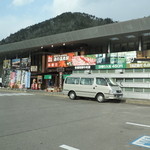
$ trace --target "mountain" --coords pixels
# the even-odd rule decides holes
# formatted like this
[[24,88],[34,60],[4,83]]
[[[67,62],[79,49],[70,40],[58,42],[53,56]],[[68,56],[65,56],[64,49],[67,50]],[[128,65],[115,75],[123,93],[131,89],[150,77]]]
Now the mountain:
[[112,19],[108,18],[102,19],[89,14],[76,12],[77,13],[66,12],[56,17],[42,22],[28,27],[20,30],[20,31],[17,32],[0,41],[0,45],[10,43],[21,41],[34,38],[50,35],[61,33],[69,31],[77,30],[86,28],[91,27],[107,24],[114,23],[114,22]]

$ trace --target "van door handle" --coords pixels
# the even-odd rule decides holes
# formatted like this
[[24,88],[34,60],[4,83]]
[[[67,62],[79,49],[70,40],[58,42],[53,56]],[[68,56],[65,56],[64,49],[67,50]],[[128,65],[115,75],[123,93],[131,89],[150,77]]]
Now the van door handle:
[[94,86],[96,87],[93,87],[94,90],[97,86]]

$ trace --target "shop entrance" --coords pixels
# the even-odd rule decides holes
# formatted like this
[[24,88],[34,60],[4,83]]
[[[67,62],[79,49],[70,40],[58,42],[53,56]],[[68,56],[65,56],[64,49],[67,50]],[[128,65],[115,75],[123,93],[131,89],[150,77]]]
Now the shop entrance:
[[44,75],[45,84],[46,86],[45,85],[46,90],[52,92],[50,91],[61,92],[63,87],[62,88],[64,79],[67,75],[69,75],[73,72],[69,70],[70,71],[67,71],[63,68],[59,69],[61,68],[58,69],[57,67],[57,70],[55,72],[51,72],[51,70],[49,70],[50,73],[46,75]]

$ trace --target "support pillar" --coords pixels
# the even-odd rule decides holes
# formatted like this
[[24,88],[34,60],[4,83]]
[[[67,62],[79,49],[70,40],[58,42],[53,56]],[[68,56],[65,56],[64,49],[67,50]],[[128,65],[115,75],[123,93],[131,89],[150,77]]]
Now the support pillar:
[[138,46],[138,50],[141,51],[142,51],[142,41],[143,43],[142,37],[139,37],[139,39],[138,43],[139,41]]
[[108,50],[107,48],[109,54],[111,51],[111,41],[109,41],[108,46]]

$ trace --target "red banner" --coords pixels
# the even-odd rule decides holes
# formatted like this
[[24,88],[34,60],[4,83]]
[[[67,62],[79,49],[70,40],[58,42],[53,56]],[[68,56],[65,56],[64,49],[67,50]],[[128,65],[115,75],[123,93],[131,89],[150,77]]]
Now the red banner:
[[83,66],[88,65],[96,65],[96,55],[84,55],[82,56],[74,56],[72,60],[73,67],[74,66],[78,66],[85,65]]
[[75,56],[76,53],[66,53],[68,54],[56,55],[48,55],[47,58],[47,68],[62,67],[67,67],[72,66],[72,57]]

